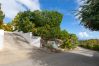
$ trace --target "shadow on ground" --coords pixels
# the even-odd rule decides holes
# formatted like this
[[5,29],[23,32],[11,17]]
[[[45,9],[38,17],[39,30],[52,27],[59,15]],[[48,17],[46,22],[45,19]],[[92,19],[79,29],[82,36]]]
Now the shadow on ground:
[[[39,49],[35,48],[37,49],[33,49],[31,53],[29,53],[31,60],[32,58],[33,66],[99,66],[99,57],[96,57],[95,55],[92,57],[90,57],[78,54],[74,53],[66,52],[62,53],[64,52],[60,53],[55,53],[49,52],[45,50]],[[36,62],[38,65],[35,65]]]

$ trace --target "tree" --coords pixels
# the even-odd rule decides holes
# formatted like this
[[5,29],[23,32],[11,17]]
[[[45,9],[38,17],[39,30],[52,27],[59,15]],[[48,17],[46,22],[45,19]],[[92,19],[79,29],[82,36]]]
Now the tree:
[[39,10],[32,12],[31,11],[27,11],[18,13],[16,17],[15,17],[13,21],[13,25],[15,26],[16,30],[22,31],[25,32],[32,31],[31,28],[32,30],[32,26],[34,23],[36,28],[40,28],[45,26],[45,28],[47,24],[50,28],[55,27],[56,27],[60,28],[61,20],[62,22],[62,17],[63,15],[62,14],[57,12],[58,11],[37,11]]
[[40,36],[43,38],[41,39],[48,40],[54,40],[59,38],[61,36],[59,36],[61,32],[61,29],[58,27],[50,27],[50,25],[46,25],[42,27],[38,27],[37,30],[33,32],[33,35]]
[[4,19],[4,15],[1,9],[1,3],[0,5],[0,28],[2,28],[3,20]]
[[60,28],[60,23],[61,25],[63,15],[60,13],[56,11],[41,11],[35,10],[37,11],[31,12],[31,17],[33,18],[29,19],[32,21],[33,24],[34,22],[36,27],[41,27],[47,24],[48,25],[50,25],[50,27],[54,27],[59,26]]
[[69,34],[66,30],[62,30],[59,35],[59,38],[57,39],[62,39],[63,41],[68,40],[69,36]]
[[32,32],[32,31],[35,26],[32,22],[31,19],[31,14],[30,16],[31,12],[29,11],[24,11],[26,12],[21,12],[17,14],[18,15],[14,18],[13,23],[14,27],[15,25],[15,30],[26,32]]
[[74,37],[76,36],[74,35],[69,36],[71,35],[65,30],[61,31],[60,24],[61,24],[63,15],[60,13],[56,11],[38,11],[38,10],[33,12],[29,11],[21,12],[17,14],[13,21],[13,25],[14,25],[16,30],[26,32],[30,32],[30,30],[33,34],[33,35],[37,36],[41,36],[42,39],[45,40],[46,45],[48,40],[52,40],[59,39],[63,41],[65,43],[61,46],[64,48],[73,48],[70,46],[74,46],[71,42],[70,38],[71,39],[72,38],[72,40],[76,41],[76,39],[72,37]]
[[99,29],[99,0],[85,0],[85,3],[80,7],[81,9],[78,14],[79,15],[81,15],[79,17],[81,21],[81,24],[85,26],[85,27],[91,29],[89,30],[98,31]]

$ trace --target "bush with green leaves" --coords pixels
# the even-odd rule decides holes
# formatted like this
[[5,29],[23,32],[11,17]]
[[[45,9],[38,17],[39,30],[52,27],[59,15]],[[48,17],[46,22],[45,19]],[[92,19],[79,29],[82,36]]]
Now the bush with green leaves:
[[5,24],[2,25],[2,29],[5,31],[9,31],[12,32],[13,31],[13,27],[11,23],[6,23],[8,24],[3,25]]
[[1,3],[0,6],[0,30],[2,28],[3,22],[4,17],[5,17],[2,10],[1,9]]
[[[66,49],[67,47],[68,49],[73,49],[73,48],[76,48],[78,44],[78,39],[75,34],[68,34],[66,31],[63,31],[64,33],[62,38],[64,41],[63,41],[63,44],[60,47]],[[66,36],[66,37],[65,37]],[[63,38],[64,38],[64,39]]]
[[50,40],[54,40],[58,38],[60,33],[60,29],[58,27],[54,27],[50,28],[51,27],[47,25],[47,26],[37,28],[33,33],[33,35],[40,36],[43,38],[41,39]]
[[79,44],[80,46],[85,48],[94,50],[99,51],[99,40],[97,39],[92,39],[88,40],[83,40],[79,41]]
[[51,28],[54,27],[60,27],[60,26],[62,19],[63,15],[60,13],[56,11],[39,11],[37,10],[33,12],[29,11],[19,12],[16,16],[13,21],[13,25],[15,26],[15,29],[21,31],[26,32],[33,31],[31,30],[34,26],[31,25],[34,24],[36,28],[41,28],[46,26],[47,25],[51,27]]
[[68,39],[68,41],[64,41],[62,45],[60,47],[64,49],[68,49],[66,48],[71,49],[72,47],[72,45],[69,41]]
[[[41,38],[47,41],[50,40],[60,39],[63,40],[64,44],[62,45],[66,48],[72,48],[71,46],[75,45],[76,44],[72,44],[75,42],[71,42],[74,41],[77,39],[73,38],[75,36],[71,36],[71,37],[70,39],[70,34],[65,30],[61,30],[60,27],[60,23],[61,25],[63,15],[60,13],[56,11],[38,11],[38,10],[33,12],[29,11],[21,12],[17,14],[13,21],[13,25],[15,26],[15,30],[26,32],[30,32],[30,30],[33,34],[33,35],[37,36],[41,36]],[[70,41],[70,42],[66,42],[69,41]],[[66,44],[65,46],[63,45]],[[72,41],[71,40],[72,38]]]

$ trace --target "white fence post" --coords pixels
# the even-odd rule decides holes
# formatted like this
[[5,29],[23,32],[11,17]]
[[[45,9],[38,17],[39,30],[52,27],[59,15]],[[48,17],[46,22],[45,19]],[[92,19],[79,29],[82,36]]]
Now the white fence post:
[[3,49],[4,45],[4,30],[0,29],[0,49]]

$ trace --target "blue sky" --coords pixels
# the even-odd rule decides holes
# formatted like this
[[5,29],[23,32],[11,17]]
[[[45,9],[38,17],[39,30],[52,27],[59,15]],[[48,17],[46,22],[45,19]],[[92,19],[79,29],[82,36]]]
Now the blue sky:
[[[61,29],[66,29],[69,33],[73,33],[77,35],[79,39],[94,39],[99,38],[99,33],[94,31],[91,31],[85,28],[81,25],[79,23],[81,22],[75,17],[74,13],[75,15],[75,10],[77,10],[80,4],[81,4],[83,3],[79,0],[28,0],[28,1],[26,0],[13,0],[14,5],[14,7],[10,7],[12,6],[10,5],[9,4],[12,2],[9,2],[8,6],[9,5],[10,9],[11,8],[13,9],[9,11],[9,12],[13,10],[15,10],[15,12],[13,11],[15,13],[11,13],[12,15],[12,16],[6,12],[6,7],[5,3],[3,3],[4,1],[5,0],[1,0],[1,2],[3,5],[2,8],[5,14],[7,15],[4,21],[7,22],[11,21],[19,11],[23,11],[27,9],[25,8],[28,8],[33,11],[34,10],[55,10],[63,14],[64,15],[63,18],[61,26]],[[19,10],[16,5],[17,5],[21,8]],[[15,6],[18,10],[16,12]],[[16,3],[16,1],[20,2],[18,3]],[[25,5],[20,5],[20,4],[24,4]],[[12,0],[8,0],[11,1],[12,1]]]

